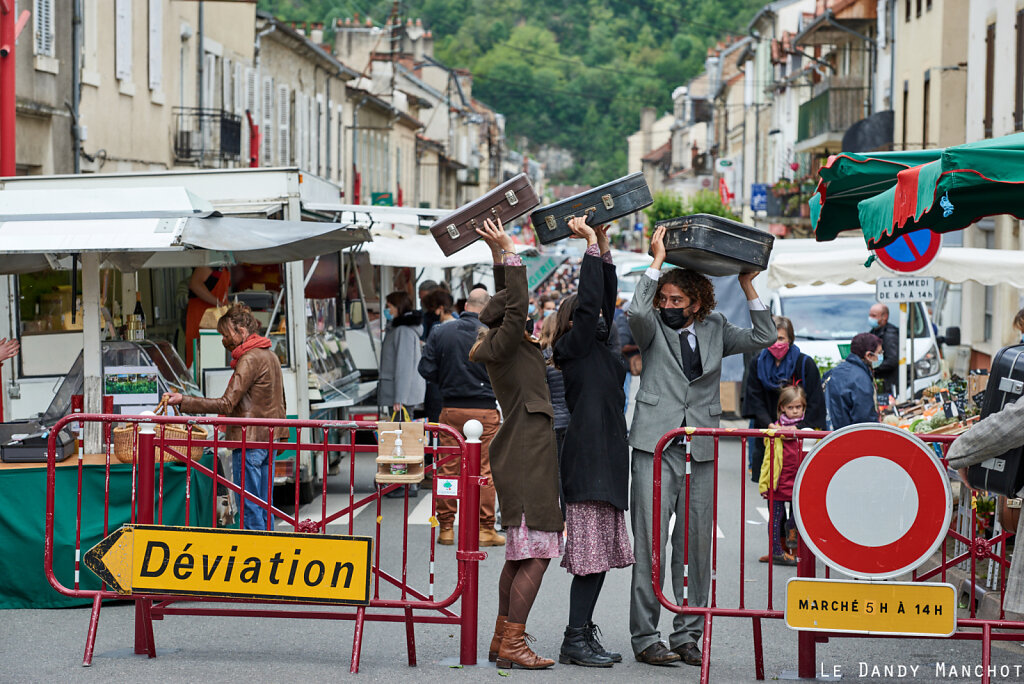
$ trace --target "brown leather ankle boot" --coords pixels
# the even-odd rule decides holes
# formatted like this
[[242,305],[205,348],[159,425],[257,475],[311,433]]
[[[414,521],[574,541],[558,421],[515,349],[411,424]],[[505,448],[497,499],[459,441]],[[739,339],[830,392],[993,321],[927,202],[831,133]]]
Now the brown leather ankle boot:
[[496,662],[505,630],[507,616],[501,615],[497,615],[493,636],[489,649],[488,660],[491,662]]
[[525,633],[525,624],[506,622],[505,629],[497,657],[497,667],[509,669],[513,668],[534,669],[542,669],[550,667],[554,664],[553,660],[540,657],[527,646],[527,640],[534,641],[533,637]]

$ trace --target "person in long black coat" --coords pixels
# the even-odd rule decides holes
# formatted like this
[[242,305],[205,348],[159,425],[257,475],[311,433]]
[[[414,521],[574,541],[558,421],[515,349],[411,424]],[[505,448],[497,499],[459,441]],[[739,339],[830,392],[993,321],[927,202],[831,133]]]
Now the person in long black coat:
[[581,267],[578,293],[564,300],[559,310],[553,344],[555,363],[562,371],[570,417],[561,452],[561,480],[566,510],[567,545],[561,565],[574,575],[570,595],[569,618],[559,662],[606,666],[621,659],[621,655],[606,651],[597,640],[592,614],[608,569],[632,565],[634,559],[625,521],[628,504],[629,459],[625,422],[623,382],[626,372],[618,352],[609,345],[609,328],[613,320],[618,284],[604,228],[590,228],[582,216],[570,220],[573,233],[589,242]]

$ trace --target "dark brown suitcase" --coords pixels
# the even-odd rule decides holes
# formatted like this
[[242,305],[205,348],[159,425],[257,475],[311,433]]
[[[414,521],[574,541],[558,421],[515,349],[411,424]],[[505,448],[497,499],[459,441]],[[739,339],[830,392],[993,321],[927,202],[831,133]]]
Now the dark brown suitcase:
[[587,216],[588,225],[596,227],[643,209],[653,203],[650,190],[642,173],[637,172],[571,197],[533,211],[530,218],[539,241],[545,245],[572,236],[567,221],[574,216]]
[[539,205],[539,199],[526,173],[520,173],[511,179],[497,186],[479,198],[465,205],[434,223],[429,230],[444,254],[448,256],[466,247],[480,238],[475,228],[482,227],[486,218],[499,219],[506,225]]
[[664,241],[666,249],[666,262],[711,276],[723,276],[762,271],[767,267],[774,240],[774,235],[722,217],[708,214],[695,214],[660,221],[655,224],[655,228],[663,226],[667,229]]

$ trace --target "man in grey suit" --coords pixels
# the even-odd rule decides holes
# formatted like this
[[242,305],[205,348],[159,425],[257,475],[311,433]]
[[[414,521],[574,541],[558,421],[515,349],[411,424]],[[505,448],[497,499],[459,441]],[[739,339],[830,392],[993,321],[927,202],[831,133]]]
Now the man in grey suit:
[[[675,615],[668,648],[661,640],[657,625],[662,607],[656,598],[651,583],[653,452],[661,436],[675,427],[719,427],[721,410],[719,386],[723,356],[758,351],[775,342],[777,335],[772,318],[752,286],[753,273],[739,275],[739,282],[748,300],[753,328],[739,328],[715,310],[714,288],[708,278],[683,268],[660,273],[665,258],[664,229],[659,227],[652,236],[651,247],[654,260],[638,284],[628,314],[631,331],[642,355],[642,373],[629,440],[632,447],[631,515],[636,561],[633,567],[630,628],[636,660],[661,666],[681,659],[692,666],[701,664],[701,652],[697,645],[703,630],[703,618],[698,615]],[[672,538],[671,569],[675,602],[681,606],[685,596],[690,606],[706,606],[709,592],[714,486],[713,439],[706,437],[692,439],[689,512],[685,503],[685,446],[676,441],[663,451],[660,547],[664,555],[671,516],[677,516]],[[688,529],[689,555],[684,558],[684,531]]]

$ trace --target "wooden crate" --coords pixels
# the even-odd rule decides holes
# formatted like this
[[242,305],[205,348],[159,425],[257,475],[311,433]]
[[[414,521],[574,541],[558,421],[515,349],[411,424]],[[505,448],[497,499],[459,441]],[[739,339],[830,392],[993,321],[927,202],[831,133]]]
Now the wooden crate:
[[739,414],[740,410],[740,402],[741,382],[728,381],[720,383],[720,401],[723,414]]

